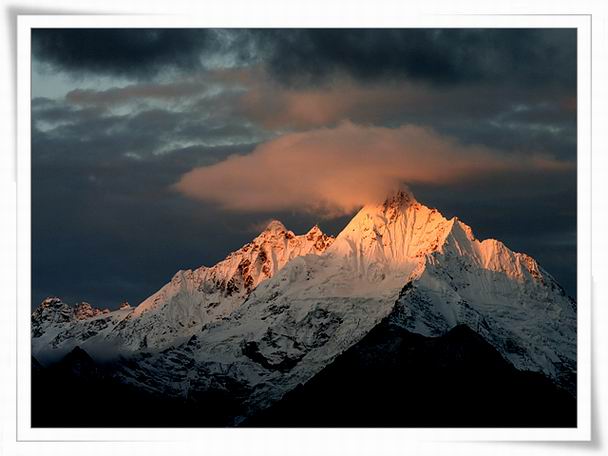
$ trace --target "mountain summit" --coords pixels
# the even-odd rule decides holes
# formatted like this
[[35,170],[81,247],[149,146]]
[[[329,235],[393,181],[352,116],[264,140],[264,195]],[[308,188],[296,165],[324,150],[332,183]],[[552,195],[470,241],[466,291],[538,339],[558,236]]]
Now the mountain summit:
[[[562,387],[574,392],[576,365],[576,306],[554,279],[528,255],[511,251],[501,241],[476,239],[471,228],[456,218],[447,219],[439,212],[420,203],[408,192],[399,191],[389,195],[383,203],[363,207],[334,240],[315,226],[304,235],[296,235],[275,220],[256,238],[214,266],[178,272],[170,282],[135,308],[74,319],[63,303],[52,301],[33,314],[33,352],[39,358],[52,353],[66,352],[78,345],[94,356],[96,350],[113,351],[130,359],[129,368],[117,369],[116,376],[128,384],[156,390],[161,394],[182,397],[197,391],[238,385],[244,417],[268,406],[301,383],[305,383],[384,320],[421,336],[441,336],[463,324],[481,336],[517,369],[540,372]],[[50,315],[52,308],[61,313],[57,318]]]
[[451,222],[445,219],[437,210],[429,208],[417,202],[411,194],[400,191],[389,196],[382,204],[365,206],[360,210],[337,237],[336,241],[330,250],[332,254],[343,257],[350,262],[355,270],[362,274],[373,274],[388,268],[405,268],[418,266],[421,258],[437,249],[450,229]]
[[[260,283],[270,278],[293,258],[304,255],[320,255],[333,243],[333,238],[325,234],[316,225],[304,235],[296,235],[277,220],[272,220],[257,237],[212,267],[203,266],[194,270],[180,270],[173,277],[170,282],[133,309],[121,307],[118,311],[95,314],[79,323],[72,318],[73,310],[57,298],[49,298],[33,313],[32,320],[35,328],[41,327],[43,320],[49,323],[48,331],[36,330],[41,335],[34,339],[34,354],[43,359],[55,350],[59,354],[70,350],[77,344],[94,352],[100,344],[110,344],[119,352],[130,352],[146,349],[164,349],[188,338],[201,330],[203,326],[223,318],[235,311]],[[49,316],[49,309],[58,308],[57,316]],[[54,325],[55,321],[68,324]]]

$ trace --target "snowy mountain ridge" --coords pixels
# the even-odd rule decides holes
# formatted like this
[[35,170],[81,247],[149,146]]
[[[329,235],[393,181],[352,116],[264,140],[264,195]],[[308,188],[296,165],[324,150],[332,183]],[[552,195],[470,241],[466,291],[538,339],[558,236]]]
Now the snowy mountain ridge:
[[[235,382],[242,386],[244,403],[251,413],[267,406],[301,383],[307,381],[386,318],[412,332],[428,336],[440,336],[459,324],[466,324],[483,337],[517,368],[543,373],[572,392],[576,368],[576,306],[554,279],[527,255],[510,251],[500,240],[476,240],[470,227],[456,218],[446,219],[436,210],[418,203],[410,192],[397,191],[380,204],[364,206],[334,240],[316,228],[298,237],[278,222],[273,222],[260,236],[213,267],[178,272],[168,284],[131,311],[112,312],[76,322],[65,317],[65,309],[59,304],[57,317],[47,318],[49,331],[40,323],[40,334],[33,339],[34,353],[42,354],[52,346],[66,349],[79,344],[92,354],[99,346],[130,354],[135,363],[117,373],[123,381],[150,390],[182,397],[191,391],[225,387],[224,382]],[[89,327],[94,324],[102,328],[99,332]]]
[[273,219],[253,241],[245,245],[214,266],[178,271],[168,283],[135,308],[123,307],[113,312],[77,307],[73,308],[58,298],[48,298],[32,313],[32,323],[34,328],[33,353],[43,358],[51,352],[64,353],[79,345],[94,352],[99,344],[110,345],[121,352],[150,348],[162,349],[188,337],[205,325],[228,315],[236,309],[259,283],[271,277],[290,260],[299,255],[317,255],[323,253],[334,239],[325,234],[316,225],[303,235],[296,235],[280,222]]

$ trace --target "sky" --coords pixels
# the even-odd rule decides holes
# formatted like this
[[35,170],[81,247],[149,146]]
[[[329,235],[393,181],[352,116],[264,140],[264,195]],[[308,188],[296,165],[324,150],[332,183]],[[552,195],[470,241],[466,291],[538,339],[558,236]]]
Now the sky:
[[32,39],[32,307],[48,296],[58,296],[71,303],[86,301],[100,307],[116,308],[124,300],[136,305],[167,282],[179,270],[213,265],[252,239],[270,219],[278,219],[299,235],[316,223],[326,232],[335,236],[362,205],[380,200],[394,186],[407,185],[421,203],[437,208],[447,217],[456,216],[472,227],[477,238],[498,238],[513,250],[531,254],[575,298],[576,289],[576,29],[34,29]]

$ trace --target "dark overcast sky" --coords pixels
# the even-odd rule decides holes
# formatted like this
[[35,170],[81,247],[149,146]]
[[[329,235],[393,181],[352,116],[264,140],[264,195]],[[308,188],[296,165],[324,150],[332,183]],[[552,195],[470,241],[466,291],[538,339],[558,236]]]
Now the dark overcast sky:
[[[335,235],[349,218],[353,203],[312,194],[309,201],[292,187],[301,179],[278,168],[264,167],[263,157],[298,157],[317,146],[316,163],[297,162],[303,174],[328,169],[326,180],[366,157],[368,175],[357,174],[355,189],[367,194],[386,176],[385,161],[412,188],[418,200],[472,225],[477,238],[496,237],[515,250],[532,254],[574,297],[576,293],[576,33],[575,29],[321,30],[196,30],[41,29],[32,31],[33,61],[32,98],[32,262],[33,306],[50,294],[112,308],[126,299],[135,305],[166,283],[177,270],[213,264],[254,237],[267,219],[278,218],[296,232],[305,232],[314,222]],[[234,202],[262,189],[266,181],[280,192],[271,206],[234,210]],[[175,186],[186,174],[199,167],[211,167],[216,189],[196,180],[194,190]],[[220,172],[228,156],[237,170],[242,162],[249,175],[224,190]],[[329,156],[338,150],[342,163],[353,162],[346,168]]]

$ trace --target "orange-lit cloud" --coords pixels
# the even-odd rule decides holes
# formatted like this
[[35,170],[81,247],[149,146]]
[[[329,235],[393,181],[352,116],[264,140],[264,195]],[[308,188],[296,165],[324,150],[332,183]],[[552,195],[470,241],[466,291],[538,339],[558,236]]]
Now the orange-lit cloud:
[[372,123],[377,125],[401,119],[415,118],[423,122],[447,116],[463,114],[469,117],[484,117],[489,113],[496,114],[497,106],[508,109],[505,101],[535,104],[538,100],[531,93],[523,93],[515,88],[500,88],[477,85],[473,92],[470,87],[448,87],[440,89],[422,84],[417,84],[407,81],[389,81],[382,84],[362,84],[345,77],[335,79],[332,84],[320,87],[302,88],[286,88],[271,83],[267,80],[254,80],[249,72],[241,72],[239,82],[244,90],[239,97],[235,111],[250,120],[269,129],[282,128],[303,129],[333,125],[346,120],[356,123]]
[[294,210],[315,212],[328,217],[349,213],[364,204],[382,200],[388,191],[402,183],[446,184],[489,173],[534,169],[543,170],[563,169],[570,165],[545,156],[532,156],[526,159],[509,157],[495,150],[480,146],[464,146],[452,139],[443,137],[428,129],[409,125],[394,129],[360,126],[347,122],[330,129],[326,128],[299,133],[291,133],[261,145],[248,155],[236,155],[211,166],[196,168],[184,175],[174,187],[187,196],[216,204],[226,209],[238,211],[267,211]]
[[414,87],[409,84],[359,85],[345,79],[337,85],[321,88],[299,89],[287,89],[264,84],[251,84],[247,92],[241,97],[239,110],[247,117],[268,128],[292,127],[303,128],[325,126],[346,119],[354,121],[382,117],[397,113],[414,105],[420,106],[431,101],[432,95],[423,87]]

